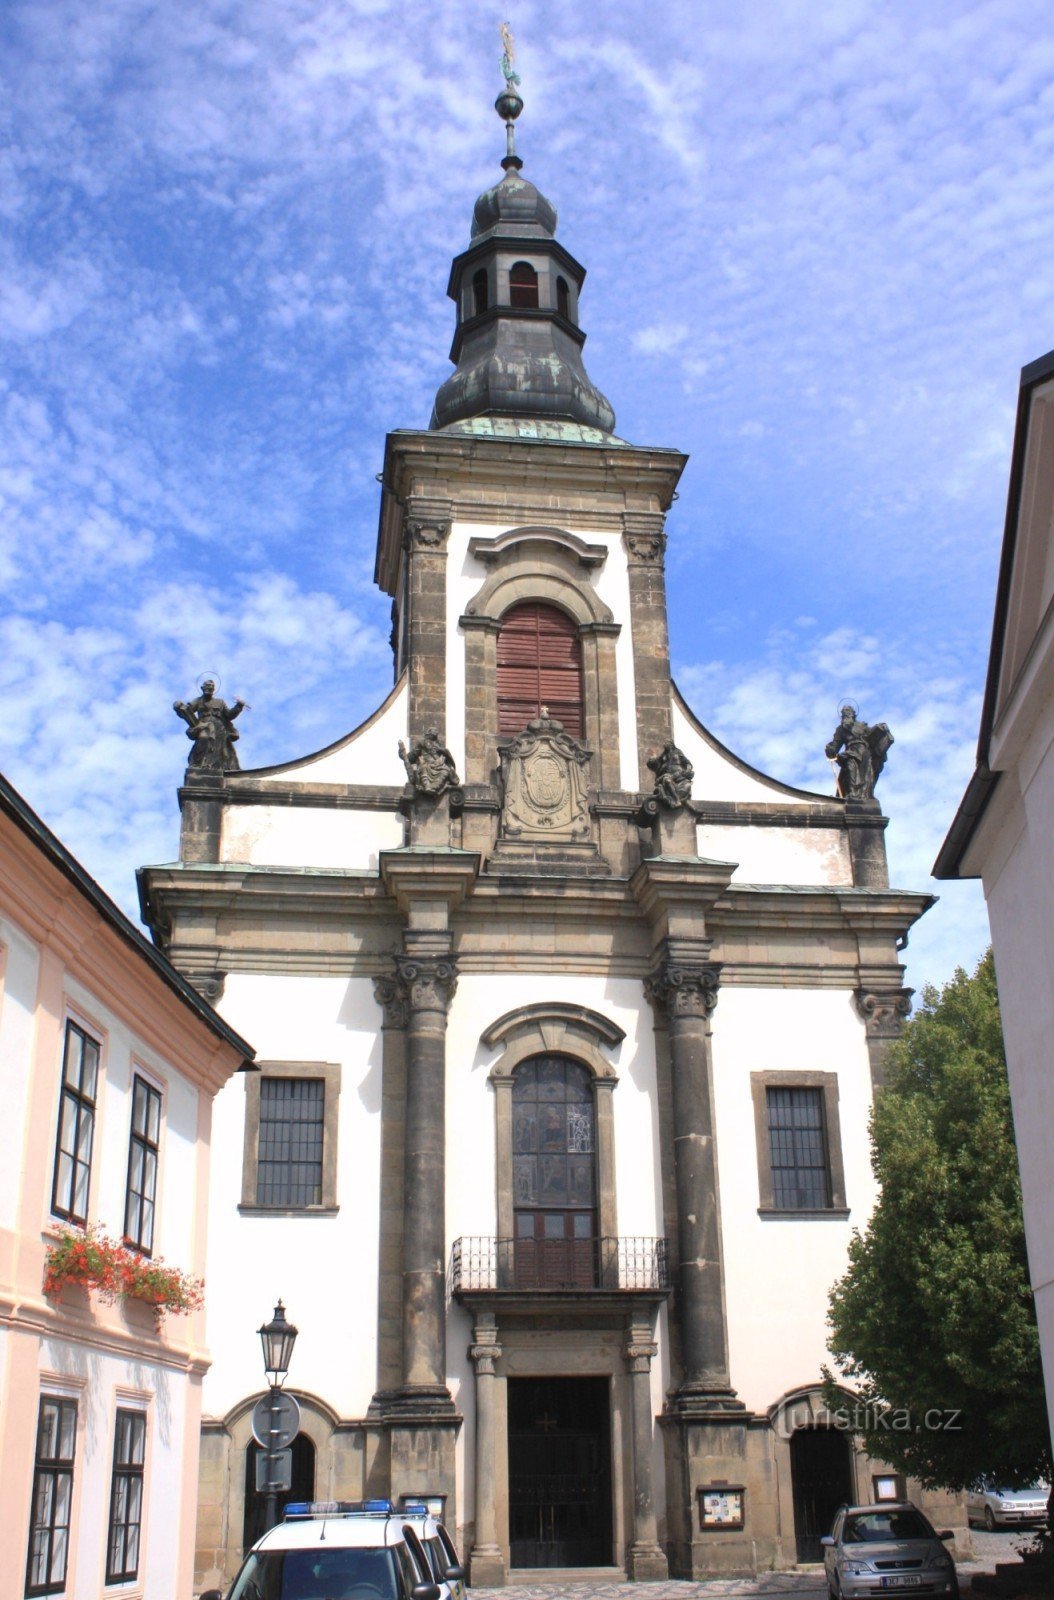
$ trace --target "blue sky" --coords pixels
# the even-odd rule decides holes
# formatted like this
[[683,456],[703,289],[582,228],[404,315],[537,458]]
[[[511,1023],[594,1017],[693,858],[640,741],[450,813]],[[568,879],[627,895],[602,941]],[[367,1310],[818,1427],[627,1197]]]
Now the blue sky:
[[[450,258],[466,245],[473,198],[500,175],[498,15],[489,6],[307,0],[9,0],[0,17],[0,766],[86,865],[128,907],[135,865],[174,857],[185,738],[170,708],[210,670],[253,705],[240,724],[245,765],[288,759],[334,740],[369,713],[390,687],[387,600],[372,588],[378,472],[388,428],[423,426],[445,373],[454,312],[444,293]],[[894,882],[921,890],[972,765],[990,624],[1019,367],[1054,346],[1054,37],[1033,1],[750,0],[592,6],[516,1],[511,17],[526,104],[518,135],[526,172],[560,209],[559,237],[590,271],[582,302],[588,372],[615,405],[619,435],[691,454],[669,525],[670,623],[676,677],[702,719],[737,752],[782,780],[830,792],[824,746],[847,694],[897,738],[881,783]],[[941,885],[942,902],[912,937],[908,981],[940,980],[978,958],[988,934],[978,887]]]

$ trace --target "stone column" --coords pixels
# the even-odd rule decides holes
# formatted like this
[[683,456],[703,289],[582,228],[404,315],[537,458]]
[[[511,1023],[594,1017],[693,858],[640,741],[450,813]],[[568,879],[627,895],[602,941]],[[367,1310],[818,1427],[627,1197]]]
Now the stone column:
[[396,957],[397,979],[405,997],[407,1022],[403,1264],[402,1284],[403,1364],[402,1398],[418,1411],[452,1412],[453,1404],[446,1386],[445,1293],[445,1037],[447,1010],[456,988],[456,965],[451,958],[405,955]]
[[503,1555],[497,1540],[497,1524],[495,1498],[497,1455],[495,1403],[496,1365],[502,1354],[494,1316],[484,1314],[479,1317],[474,1330],[475,1340],[468,1352],[475,1368],[475,1533],[469,1560],[469,1581],[472,1587],[499,1587],[505,1585],[506,1571]]
[[658,1544],[653,1481],[653,1436],[654,1422],[651,1398],[650,1364],[657,1351],[650,1327],[634,1326],[629,1329],[624,1354],[630,1375],[632,1411],[634,1512],[633,1540],[627,1556],[627,1576],[636,1581],[662,1580],[669,1576],[666,1555]]
[[672,1402],[674,1409],[739,1409],[729,1377],[714,1117],[709,1017],[717,1004],[719,966],[706,962],[687,964],[665,961],[646,983],[648,998],[666,1013],[670,1047],[677,1217],[678,1282],[677,1299],[682,1338],[683,1374]]

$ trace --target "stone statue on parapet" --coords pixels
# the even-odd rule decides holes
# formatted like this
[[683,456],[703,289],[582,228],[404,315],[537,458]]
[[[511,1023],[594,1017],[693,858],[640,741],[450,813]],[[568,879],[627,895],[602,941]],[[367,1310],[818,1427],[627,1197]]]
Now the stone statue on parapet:
[[432,726],[426,732],[423,739],[413,742],[408,752],[404,741],[399,741],[398,749],[410,783],[417,794],[437,796],[460,788],[460,782],[452,756],[439,740],[438,730]]
[[825,755],[838,764],[837,794],[845,800],[868,800],[873,798],[875,786],[885,764],[887,752],[895,740],[884,722],[871,726],[859,719],[856,706],[848,703],[841,708],[840,723],[825,748]]
[[672,810],[678,809],[690,803],[694,768],[685,755],[672,741],[668,741],[659,754],[647,761],[647,767],[656,775],[651,800]]
[[247,706],[239,697],[231,706],[215,695],[215,681],[208,677],[202,684],[200,695],[189,702],[175,701],[172,706],[175,712],[187,725],[187,738],[193,742],[187,765],[199,771],[220,773],[239,769],[239,761],[234,746],[240,735],[233,726],[234,721]]

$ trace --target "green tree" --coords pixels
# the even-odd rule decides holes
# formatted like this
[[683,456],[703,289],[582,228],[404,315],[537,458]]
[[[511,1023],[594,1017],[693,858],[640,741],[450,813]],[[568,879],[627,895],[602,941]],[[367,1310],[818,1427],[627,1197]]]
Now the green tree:
[[[872,1164],[881,1196],[866,1233],[853,1235],[848,1270],[830,1293],[829,1348],[845,1380],[861,1394],[867,1450],[932,1487],[963,1488],[988,1472],[1007,1485],[1024,1485],[1049,1474],[1051,1461],[1035,1314],[1026,1258],[1018,1170],[993,960],[990,950],[971,978],[960,968],[941,992],[927,986],[921,1005],[890,1053],[887,1083],[876,1098],[871,1120]],[[838,1404],[831,1373],[829,1403]]]

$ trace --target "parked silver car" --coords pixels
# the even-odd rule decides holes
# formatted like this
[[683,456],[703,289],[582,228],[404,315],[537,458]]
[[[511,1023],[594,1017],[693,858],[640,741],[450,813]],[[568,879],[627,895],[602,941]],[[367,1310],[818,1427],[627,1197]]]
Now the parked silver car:
[[917,1507],[907,1502],[888,1502],[843,1508],[837,1513],[831,1534],[821,1538],[828,1595],[833,1600],[848,1600],[902,1589],[921,1595],[939,1595],[958,1600],[959,1590],[954,1563],[945,1545],[955,1537],[951,1531],[938,1534]]
[[1022,1489],[1009,1489],[999,1486],[994,1479],[982,1479],[966,1493],[966,1509],[969,1523],[982,1522],[989,1531],[1001,1526],[1041,1523],[1046,1520],[1049,1492],[1049,1485],[1041,1483]]

